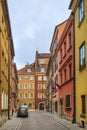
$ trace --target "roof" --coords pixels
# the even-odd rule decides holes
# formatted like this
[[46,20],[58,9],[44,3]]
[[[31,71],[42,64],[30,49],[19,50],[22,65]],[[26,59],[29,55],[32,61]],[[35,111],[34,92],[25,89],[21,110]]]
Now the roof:
[[[31,64],[24,65],[26,66],[22,68],[17,71],[19,75],[20,74],[24,74],[33,73],[35,70],[35,64],[33,63]],[[31,72],[27,72],[27,69],[31,69]]]

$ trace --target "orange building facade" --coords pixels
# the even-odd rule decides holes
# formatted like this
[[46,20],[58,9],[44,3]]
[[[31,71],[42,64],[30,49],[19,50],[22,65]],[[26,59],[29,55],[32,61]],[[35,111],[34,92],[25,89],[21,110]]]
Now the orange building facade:
[[59,42],[60,39],[63,31],[65,27],[67,21],[64,21],[64,22],[60,24],[55,27],[54,34],[52,39],[51,48],[50,46],[51,59],[50,63],[52,64],[52,78],[51,76],[52,82],[52,113],[58,113],[58,90],[56,89],[56,85],[58,82],[58,50],[57,49]]

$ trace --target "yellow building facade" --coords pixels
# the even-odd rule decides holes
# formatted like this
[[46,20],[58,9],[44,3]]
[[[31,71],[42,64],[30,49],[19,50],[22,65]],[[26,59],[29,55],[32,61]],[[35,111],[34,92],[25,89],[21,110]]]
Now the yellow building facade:
[[29,106],[29,110],[34,110],[35,108],[35,78],[33,68],[33,64],[31,65],[27,65],[23,68],[18,71],[18,104],[17,108],[18,108],[22,105],[26,105],[25,104]]
[[76,82],[75,86],[76,84],[76,122],[80,124],[82,127],[86,127],[87,125],[87,0],[71,0],[70,6],[69,7],[72,11],[74,14],[75,33],[75,70]]
[[0,0],[0,126],[5,122],[8,116],[8,42],[9,32],[9,28],[8,13],[7,2],[4,0]]

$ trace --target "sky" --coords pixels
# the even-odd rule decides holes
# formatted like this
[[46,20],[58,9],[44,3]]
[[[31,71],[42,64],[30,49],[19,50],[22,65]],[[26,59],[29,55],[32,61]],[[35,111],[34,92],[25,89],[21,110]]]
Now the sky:
[[38,51],[40,53],[49,53],[50,51],[50,47],[52,39],[54,32],[55,26],[61,23],[66,20],[69,16],[71,11],[68,8],[71,0],[8,0],[9,15],[10,17],[11,29],[13,38],[15,54],[14,61],[16,63],[17,67],[17,69],[21,69],[23,67],[28,63],[28,64],[32,64],[35,60],[36,51]]

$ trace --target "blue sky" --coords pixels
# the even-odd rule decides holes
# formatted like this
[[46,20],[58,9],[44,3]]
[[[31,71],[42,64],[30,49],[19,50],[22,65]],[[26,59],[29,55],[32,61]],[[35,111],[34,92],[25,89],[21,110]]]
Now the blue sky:
[[37,50],[40,53],[48,53],[50,48],[51,43],[53,34],[54,32],[55,26],[66,20],[69,16],[71,11],[68,8],[71,0],[8,0],[9,13],[10,17],[11,26],[13,38],[15,52],[15,56],[14,61],[15,61],[17,65],[17,69],[19,69],[26,65],[25,64],[29,63],[29,64],[33,63],[35,59],[35,54]]

